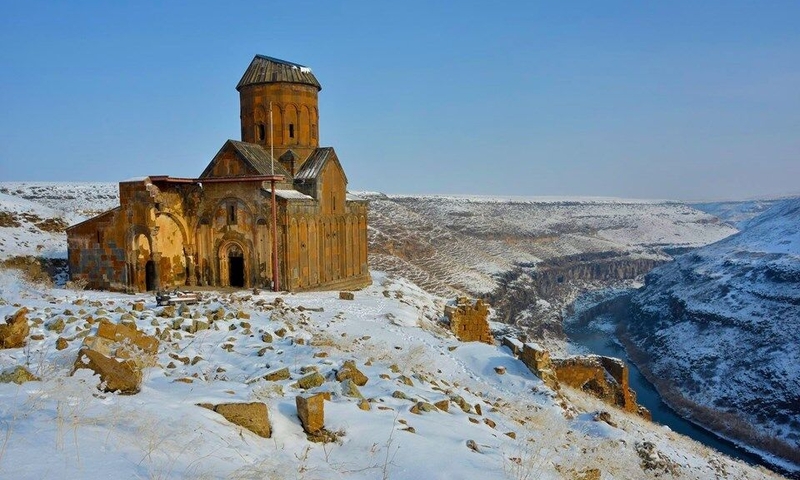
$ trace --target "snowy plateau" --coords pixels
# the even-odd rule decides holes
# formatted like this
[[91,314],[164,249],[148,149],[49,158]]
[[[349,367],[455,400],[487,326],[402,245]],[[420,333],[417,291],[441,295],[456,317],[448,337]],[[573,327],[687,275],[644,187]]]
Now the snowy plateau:
[[[548,388],[503,346],[458,342],[441,320],[445,303],[457,293],[491,296],[500,290],[518,300],[498,307],[495,317],[528,332],[542,325],[555,325],[572,298],[584,290],[634,282],[639,270],[670,261],[675,253],[716,242],[737,232],[733,226],[683,203],[610,199],[562,199],[451,197],[407,197],[365,194],[371,201],[370,233],[373,285],[342,301],[336,291],[294,294],[247,291],[206,291],[202,302],[176,313],[157,306],[151,294],[133,295],[66,288],[61,275],[54,283],[35,274],[41,266],[57,268],[66,256],[64,226],[117,205],[116,184],[1,183],[0,196],[0,314],[5,318],[26,307],[30,333],[26,347],[0,349],[0,372],[23,366],[39,380],[0,384],[0,478],[29,479],[52,478],[511,479],[781,478],[773,472],[736,461],[662,426],[625,414],[577,390]],[[161,340],[151,367],[145,369],[141,390],[132,396],[103,392],[89,369],[71,371],[84,336],[95,334],[100,317],[114,324],[125,322]],[[263,402],[267,406],[272,437],[263,438],[198,405],[234,402]],[[328,391],[330,400],[324,402],[324,425],[332,435],[328,442],[309,442],[298,418],[295,396]],[[336,380],[336,373],[351,359],[368,380],[355,391]],[[305,391],[297,381],[316,371],[322,384]],[[554,326],[543,329],[555,348],[566,339]],[[535,280],[550,287],[521,295]],[[190,328],[196,320],[209,322],[207,330]],[[507,325],[492,322],[495,332]]]

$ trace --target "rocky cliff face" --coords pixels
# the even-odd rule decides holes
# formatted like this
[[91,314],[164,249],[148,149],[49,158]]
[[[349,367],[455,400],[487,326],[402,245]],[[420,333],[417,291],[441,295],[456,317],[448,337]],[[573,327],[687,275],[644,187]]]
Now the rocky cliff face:
[[632,297],[633,316],[627,334],[634,357],[669,402],[683,414],[693,417],[711,428],[800,463],[800,285],[800,199],[783,201],[744,225],[741,233],[677,258],[675,262],[659,267],[646,276],[646,287]]
[[[497,309],[499,321],[517,326],[536,338],[559,340],[565,338],[563,327],[563,311],[578,295],[587,290],[627,285],[667,260],[622,254],[615,252],[600,252],[554,258],[533,267],[519,266],[499,277],[498,286],[488,297],[491,304]],[[553,342],[549,342],[549,348],[554,348]]]

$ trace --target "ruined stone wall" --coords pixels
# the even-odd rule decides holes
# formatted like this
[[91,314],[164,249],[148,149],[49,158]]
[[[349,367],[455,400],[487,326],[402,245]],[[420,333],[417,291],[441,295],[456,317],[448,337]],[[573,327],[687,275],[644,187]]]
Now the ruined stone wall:
[[120,183],[120,207],[68,229],[68,247],[72,280],[87,280],[89,288],[144,291],[158,284],[165,287],[184,284],[186,280],[186,258],[183,250],[186,228],[183,221],[183,204],[179,196],[164,194],[155,186],[142,180]]
[[478,341],[486,343],[493,344],[494,342],[487,320],[489,311],[489,306],[479,299],[473,303],[466,297],[459,297],[456,302],[456,305],[449,305],[445,307],[445,316],[449,319],[451,331],[455,334],[458,339],[462,341]]
[[72,227],[68,237],[68,261],[73,281],[86,282],[87,287],[92,288],[124,290],[127,283],[128,269],[124,235],[120,238],[115,227],[119,221],[120,213],[119,209],[115,209],[100,216]]
[[[652,418],[648,410],[637,404],[635,392],[629,387],[628,369],[620,359],[595,355],[581,356],[576,356],[560,359],[551,359],[548,351],[533,343],[525,343],[519,353],[519,358],[532,372],[543,380],[550,387],[556,389],[561,385],[566,385],[586,392],[608,403],[629,412],[637,414],[648,419]],[[510,341],[505,343],[515,346],[520,342]]]
[[638,413],[646,418],[650,418],[649,411],[637,404],[635,392],[629,387],[628,369],[621,360],[614,358],[590,355],[553,360],[553,367],[560,383],[589,392],[601,399],[631,413]]
[[534,343],[525,343],[519,353],[519,359],[536,375],[543,380],[545,384],[554,389],[558,389],[559,387],[555,371],[553,369],[552,363],[549,352],[538,345]]

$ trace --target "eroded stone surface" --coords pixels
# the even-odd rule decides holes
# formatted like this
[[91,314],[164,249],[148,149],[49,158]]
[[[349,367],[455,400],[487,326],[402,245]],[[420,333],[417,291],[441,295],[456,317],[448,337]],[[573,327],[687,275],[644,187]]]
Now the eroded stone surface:
[[449,305],[445,307],[445,315],[449,320],[451,330],[459,340],[467,342],[476,341],[493,344],[494,340],[490,330],[488,322],[489,306],[479,299],[474,303],[466,297],[459,297],[456,301],[456,305]]

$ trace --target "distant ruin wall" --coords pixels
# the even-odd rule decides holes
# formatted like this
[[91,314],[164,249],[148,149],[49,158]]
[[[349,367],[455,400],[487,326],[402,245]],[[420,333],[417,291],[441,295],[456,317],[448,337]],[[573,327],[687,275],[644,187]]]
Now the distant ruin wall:
[[[650,420],[651,415],[648,410],[637,404],[635,392],[629,387],[629,379],[627,366],[620,359],[595,355],[577,356],[560,359],[551,359],[549,352],[534,343],[525,343],[519,353],[519,358],[530,370],[544,381],[550,387],[556,389],[563,384],[586,392],[606,402],[629,412],[637,414]],[[511,341],[503,343],[516,344]]]
[[477,341],[490,344],[495,343],[489,327],[488,320],[489,309],[488,305],[478,298],[474,303],[466,297],[459,297],[456,301],[456,305],[449,305],[445,307],[445,316],[449,319],[451,331],[455,334],[458,339],[465,342]]

